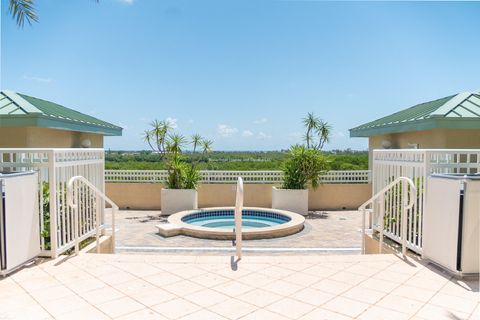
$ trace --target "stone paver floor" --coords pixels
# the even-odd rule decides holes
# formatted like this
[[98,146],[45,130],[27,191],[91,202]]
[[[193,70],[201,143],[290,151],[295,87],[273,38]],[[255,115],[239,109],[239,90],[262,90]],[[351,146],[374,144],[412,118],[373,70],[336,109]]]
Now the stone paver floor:
[[219,319],[259,319],[263,320],[302,319],[321,320],[348,319],[433,319],[479,319],[479,304],[478,281],[458,281],[435,269],[410,259],[406,262],[394,255],[262,256],[246,256],[236,265],[229,256],[132,255],[126,254],[106,255],[82,254],[77,256],[48,261],[23,269],[0,281],[0,319]]
[[[361,248],[361,213],[357,211],[323,211],[313,213],[307,218],[304,230],[294,235],[273,239],[243,241],[243,246],[248,247],[289,248]],[[159,235],[155,226],[165,221],[166,217],[160,216],[160,211],[143,211],[121,210],[116,218],[116,246],[121,247],[149,247],[232,247],[232,241],[211,240],[199,239],[186,236],[178,236],[166,238]],[[107,216],[107,223],[111,220]]]

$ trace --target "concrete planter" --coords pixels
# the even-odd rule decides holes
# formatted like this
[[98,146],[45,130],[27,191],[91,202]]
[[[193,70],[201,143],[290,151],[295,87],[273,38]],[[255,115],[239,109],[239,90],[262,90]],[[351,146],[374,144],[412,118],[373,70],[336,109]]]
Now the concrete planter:
[[198,195],[197,190],[191,189],[161,189],[161,207],[162,215],[170,215],[177,212],[188,210],[198,209]]
[[287,189],[281,189],[276,187],[272,187],[272,208],[277,209],[289,211],[303,215],[308,215],[308,189],[301,190]]

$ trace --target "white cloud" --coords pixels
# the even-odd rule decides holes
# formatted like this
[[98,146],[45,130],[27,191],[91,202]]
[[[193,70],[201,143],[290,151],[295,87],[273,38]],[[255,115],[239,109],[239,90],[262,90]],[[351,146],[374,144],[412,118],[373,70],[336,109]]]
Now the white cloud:
[[194,120],[193,119],[189,119],[187,122],[189,123],[187,124],[193,124],[194,122]]
[[343,132],[339,131],[337,134],[337,136],[342,138],[348,136]]
[[252,122],[255,124],[263,124],[267,122],[267,119],[265,118],[260,118],[262,119],[257,119]]
[[257,139],[263,140],[272,138],[272,136],[267,134],[263,132],[259,132],[257,136]]
[[48,77],[49,78],[45,77],[32,76],[24,75],[23,78],[24,79],[37,82],[47,83],[51,83],[53,80],[52,78]]
[[254,135],[255,134],[251,131],[249,130],[245,130],[242,132],[242,136],[245,137],[250,137]]
[[166,120],[166,122],[170,124],[170,126],[174,129],[178,127],[177,123],[177,119],[175,118],[167,117]]
[[128,5],[132,5],[134,2],[134,0],[117,0],[120,2]]
[[238,128],[234,128],[224,124],[219,124],[217,127],[217,131],[220,136],[225,137],[230,137],[238,132]]

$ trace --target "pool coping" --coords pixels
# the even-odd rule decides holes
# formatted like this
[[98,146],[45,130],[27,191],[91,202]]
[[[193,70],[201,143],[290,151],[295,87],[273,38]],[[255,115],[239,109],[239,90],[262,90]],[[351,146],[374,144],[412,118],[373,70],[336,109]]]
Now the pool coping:
[[[185,223],[182,219],[189,214],[223,210],[234,210],[234,207],[212,207],[208,208],[203,208],[178,212],[168,217],[168,223],[156,225],[161,236],[168,237],[182,235],[206,239],[214,239],[229,240],[235,238],[235,234],[232,229],[203,227]],[[301,215],[293,212],[277,209],[257,207],[243,207],[244,210],[260,211],[281,214],[290,218],[289,222],[269,227],[242,230],[242,238],[246,240],[257,239],[264,239],[282,237],[294,234],[302,230],[304,226],[305,218]]]

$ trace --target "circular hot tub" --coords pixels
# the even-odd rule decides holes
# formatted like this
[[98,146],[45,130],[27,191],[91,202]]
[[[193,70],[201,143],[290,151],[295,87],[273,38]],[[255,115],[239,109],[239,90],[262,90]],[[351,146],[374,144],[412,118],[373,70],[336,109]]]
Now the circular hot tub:
[[[233,207],[222,207],[220,208],[210,208],[178,212],[172,215],[168,219],[169,223],[178,227],[180,234],[201,238],[210,239],[235,239],[234,229],[235,225]],[[302,230],[305,220],[303,216],[292,212],[276,209],[245,207],[242,212],[242,234],[244,239],[260,239],[281,237],[293,234]]]

